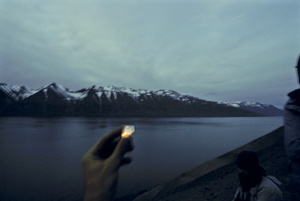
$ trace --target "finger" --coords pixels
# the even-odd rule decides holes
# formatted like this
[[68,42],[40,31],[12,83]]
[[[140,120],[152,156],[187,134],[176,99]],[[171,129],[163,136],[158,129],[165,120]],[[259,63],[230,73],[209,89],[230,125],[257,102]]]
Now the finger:
[[127,137],[129,138],[122,138],[121,140],[116,147],[114,152],[112,156],[112,158],[113,158],[118,161],[121,161],[124,156],[127,152],[132,151],[134,149],[134,145],[133,142],[132,137]]
[[101,138],[90,150],[91,153],[96,153],[100,151],[98,150],[100,150],[107,145],[112,143],[115,139],[121,136],[122,131],[123,127],[119,127],[121,128],[118,128],[112,131]]
[[132,137],[130,137],[129,141],[130,139],[130,143],[128,151],[129,152],[133,151],[135,149],[135,145],[134,145]]
[[107,144],[103,146],[94,153],[94,155],[99,157],[101,159],[105,159],[111,156],[115,149],[121,139],[122,138],[116,138],[114,141],[109,144]]
[[122,165],[120,166],[126,165],[132,162],[133,158],[132,160],[132,157],[124,157],[122,160],[120,165]]

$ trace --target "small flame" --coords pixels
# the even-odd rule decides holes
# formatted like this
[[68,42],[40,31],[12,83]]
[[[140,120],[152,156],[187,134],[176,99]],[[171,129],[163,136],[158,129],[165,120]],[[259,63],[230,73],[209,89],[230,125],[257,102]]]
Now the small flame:
[[135,127],[131,125],[128,125],[124,126],[121,136],[124,138],[127,138],[131,136],[132,134],[133,132],[134,134],[135,128]]

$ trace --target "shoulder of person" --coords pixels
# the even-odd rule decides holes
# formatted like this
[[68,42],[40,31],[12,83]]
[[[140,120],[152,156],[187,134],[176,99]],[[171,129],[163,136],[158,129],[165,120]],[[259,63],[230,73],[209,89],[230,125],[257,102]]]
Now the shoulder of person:
[[269,175],[265,177],[264,177],[262,181],[262,185],[264,181],[264,184],[268,185],[272,184],[270,185],[275,184],[278,186],[282,185],[282,181],[281,183],[276,177]]
[[289,93],[288,96],[292,99],[296,100],[300,100],[300,88],[298,89],[297,89]]
[[263,179],[259,186],[257,188],[256,194],[257,193],[255,197],[259,198],[259,200],[267,201],[271,200],[274,201],[278,201],[282,200],[282,195],[279,185],[281,185],[281,183],[278,179],[273,176],[265,176],[267,177],[263,177]]
[[255,187],[251,189],[251,194],[253,195],[259,192],[262,193],[262,192],[266,193],[267,192],[271,193],[278,190],[280,191],[279,186],[282,184],[276,177],[272,176],[264,176],[260,184],[259,184]]
[[300,112],[300,89],[296,89],[298,90],[295,90],[289,93],[288,95],[290,98],[286,104],[285,107],[285,109],[290,110],[297,112]]

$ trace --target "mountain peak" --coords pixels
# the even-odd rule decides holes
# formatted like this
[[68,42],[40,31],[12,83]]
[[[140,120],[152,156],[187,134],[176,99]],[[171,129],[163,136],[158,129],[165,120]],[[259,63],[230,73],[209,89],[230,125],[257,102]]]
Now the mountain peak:
[[[198,116],[257,116],[257,113],[265,115],[277,115],[282,111],[274,107],[269,105],[252,102],[234,101],[236,102],[217,102],[207,101],[191,96],[183,95],[175,91],[161,89],[156,91],[152,91],[144,89],[135,89],[123,87],[110,86],[106,87],[99,87],[93,86],[76,91],[72,91],[54,82],[49,85],[38,90],[33,90],[24,86],[20,87],[15,85],[8,85],[4,83],[0,83],[0,102],[6,105],[0,108],[0,115],[11,115],[15,114],[22,115],[31,115],[30,109],[35,111],[35,115],[85,116],[112,116],[110,117],[120,116]],[[5,111],[1,111],[1,108],[5,108]]]
[[60,85],[55,82],[52,83],[46,87],[44,88],[48,88],[57,89],[66,90],[66,88],[64,86]]
[[55,86],[55,87],[59,85],[55,82],[52,83],[48,86]]

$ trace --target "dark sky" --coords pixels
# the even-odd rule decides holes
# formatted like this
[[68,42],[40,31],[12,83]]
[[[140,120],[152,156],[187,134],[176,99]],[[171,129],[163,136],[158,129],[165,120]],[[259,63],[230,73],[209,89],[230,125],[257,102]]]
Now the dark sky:
[[83,0],[79,1],[45,0],[0,0],[0,82],[26,86],[36,89],[54,82],[74,90],[92,86],[118,86],[149,90],[170,89],[183,94],[192,95],[203,99],[217,101],[255,101],[274,105],[281,108],[287,99],[286,93],[298,87],[294,66],[300,50],[300,0],[242,0],[194,0],[177,1],[171,0],[131,0],[123,1],[117,0],[103,1]]

